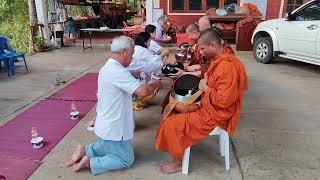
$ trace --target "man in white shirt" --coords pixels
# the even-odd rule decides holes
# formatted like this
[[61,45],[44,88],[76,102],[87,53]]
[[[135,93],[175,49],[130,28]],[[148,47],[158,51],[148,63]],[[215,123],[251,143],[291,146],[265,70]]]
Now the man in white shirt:
[[167,23],[167,19],[168,20],[166,16],[165,15],[161,15],[158,19],[158,21],[153,23],[153,24],[156,28],[156,32],[155,41],[160,42],[170,42],[172,38],[169,36],[170,37],[163,36],[163,33],[162,28],[164,28],[166,23]]
[[97,141],[87,146],[78,145],[70,158],[66,163],[67,166],[70,166],[73,171],[78,171],[83,168],[90,168],[93,175],[118,169],[128,168],[134,163],[134,155],[132,142],[134,130],[134,119],[132,105],[132,94],[135,94],[139,96],[145,96],[153,94],[156,89],[160,86],[160,81],[155,81],[146,84],[142,84],[135,78],[131,75],[130,71],[126,69],[131,62],[134,49],[134,41],[130,38],[125,36],[121,36],[113,39],[111,46],[112,55],[101,69],[99,73],[98,82],[98,92],[97,115],[95,125],[95,133],[97,136]]

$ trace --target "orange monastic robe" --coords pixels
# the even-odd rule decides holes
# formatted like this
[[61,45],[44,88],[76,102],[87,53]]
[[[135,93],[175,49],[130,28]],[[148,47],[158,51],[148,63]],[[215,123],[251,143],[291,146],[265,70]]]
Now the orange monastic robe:
[[[200,64],[201,68],[201,73],[203,78],[205,72],[206,72],[209,66],[209,62],[207,61],[205,57],[203,57],[200,53],[200,51],[197,45],[196,46],[196,42],[193,42],[192,47],[196,47],[194,49],[192,60],[188,63],[189,66],[197,64]],[[174,80],[172,85],[169,89],[169,90],[162,103],[162,107],[164,109],[169,102],[169,98],[173,90],[173,86],[175,82],[175,80]]]
[[234,55],[234,52],[230,45],[225,41],[224,40],[223,47],[223,54],[229,54]]
[[201,140],[208,136],[211,131],[217,126],[227,131],[229,136],[233,136],[239,119],[241,109],[243,93],[247,88],[247,78],[244,66],[242,64],[235,56],[228,54],[223,54],[212,59],[207,72],[208,76],[208,91],[203,94],[201,100],[201,108],[193,112],[177,114],[172,114],[161,122],[156,137],[155,148],[161,151],[165,151],[169,153],[174,160],[181,160],[183,156],[184,150],[188,147],[197,143]]
[[245,3],[242,5],[248,9],[248,13],[250,13],[247,15],[254,16],[262,16],[262,15],[257,6],[253,4],[249,3]]
[[[210,61],[208,61],[203,57],[202,56],[202,61],[200,61],[201,63],[200,62],[201,68],[201,76],[204,77],[204,75],[207,71],[210,65]],[[227,54],[234,55],[234,52],[230,45],[225,41],[224,42],[222,45],[223,45],[223,50],[222,54]],[[198,51],[199,56],[200,55],[200,51]]]

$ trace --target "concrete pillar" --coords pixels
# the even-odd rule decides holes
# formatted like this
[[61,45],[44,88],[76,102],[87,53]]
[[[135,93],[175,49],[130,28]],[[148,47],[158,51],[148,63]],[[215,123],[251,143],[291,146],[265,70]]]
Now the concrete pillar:
[[146,23],[149,24],[153,23],[153,0],[146,0]]
[[48,22],[47,11],[46,7],[45,0],[35,0],[36,10],[37,14],[38,22],[44,25],[43,30],[42,28],[44,37],[46,43],[49,44],[50,42],[49,31]]
[[281,2],[279,12],[279,18],[282,18],[284,7],[284,0],[281,0]]

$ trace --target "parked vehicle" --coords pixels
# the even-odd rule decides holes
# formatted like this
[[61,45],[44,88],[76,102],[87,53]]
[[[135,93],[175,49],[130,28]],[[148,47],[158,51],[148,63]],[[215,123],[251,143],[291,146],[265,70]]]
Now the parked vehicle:
[[257,62],[268,64],[276,57],[282,57],[313,64],[320,65],[320,0],[312,0],[301,6],[292,12],[288,13],[287,18],[275,19],[262,22],[256,28],[253,34],[251,41],[254,47],[253,50],[254,56]]

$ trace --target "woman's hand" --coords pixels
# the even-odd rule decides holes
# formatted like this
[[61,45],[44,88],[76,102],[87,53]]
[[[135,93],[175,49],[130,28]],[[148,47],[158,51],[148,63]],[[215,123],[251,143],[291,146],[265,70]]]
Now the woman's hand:
[[182,69],[176,68],[175,69],[179,71],[175,74],[173,74],[169,77],[174,78],[178,77],[184,74],[184,71]]
[[175,65],[176,64],[176,60],[173,58],[167,58],[162,62],[165,64]]
[[136,78],[140,77],[140,73],[142,72],[138,71],[131,71],[132,76],[134,76]]

